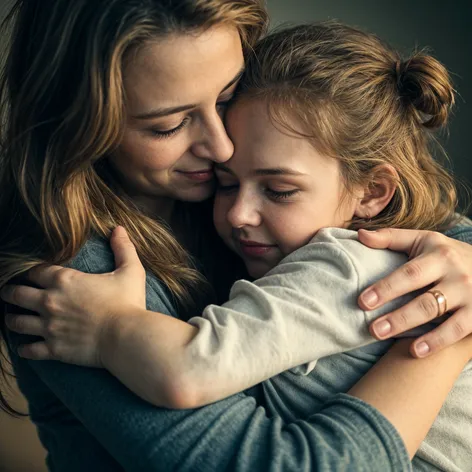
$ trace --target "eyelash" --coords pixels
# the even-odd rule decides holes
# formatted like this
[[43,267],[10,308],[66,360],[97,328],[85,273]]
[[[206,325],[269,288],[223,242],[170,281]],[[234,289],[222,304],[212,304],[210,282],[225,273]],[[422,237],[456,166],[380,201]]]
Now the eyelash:
[[219,183],[217,179],[217,186],[216,190],[223,193],[228,193],[232,191],[237,189],[240,186],[236,185],[227,185],[225,186]]
[[172,129],[164,131],[155,130],[155,129],[150,130],[153,135],[159,139],[165,139],[170,137],[178,132],[185,127],[189,120],[189,117],[186,117],[178,126]]
[[[265,191],[271,199],[277,201],[281,201],[291,197],[300,191],[297,189],[282,192],[278,192],[268,188]],[[229,193],[232,191],[237,189],[239,185],[230,185],[224,186],[218,183],[217,191],[225,193]]]
[[[189,120],[189,117],[186,117],[178,126],[170,130],[162,131],[156,130],[154,129],[150,130],[153,135],[159,139],[165,139],[170,137],[177,133],[186,126]],[[231,98],[224,101],[217,102],[216,106],[225,110],[229,104]]]
[[290,190],[291,191],[278,192],[268,188],[267,187],[266,192],[270,197],[271,198],[277,201],[280,201],[289,198],[294,195],[298,193],[299,191],[298,189]]

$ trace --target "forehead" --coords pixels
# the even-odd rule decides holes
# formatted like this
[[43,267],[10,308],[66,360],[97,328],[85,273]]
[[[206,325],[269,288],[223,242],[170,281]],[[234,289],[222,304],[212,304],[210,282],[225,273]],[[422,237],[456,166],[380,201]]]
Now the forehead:
[[124,71],[124,84],[126,95],[127,108],[132,113],[141,113],[157,107],[172,107],[192,103],[198,104],[211,99],[213,100],[240,70],[244,64],[240,35],[235,27],[227,26],[217,26],[201,32],[170,35],[145,44],[129,56]]
[[318,151],[310,140],[285,129],[280,125],[274,123],[269,115],[266,102],[262,100],[247,100],[243,99],[232,104],[226,116],[226,124],[228,133],[234,144],[235,148],[234,156],[224,165],[239,173],[242,171],[249,172],[249,169],[271,167],[283,167],[304,173],[312,173],[316,169],[338,168],[337,160],[324,155]]

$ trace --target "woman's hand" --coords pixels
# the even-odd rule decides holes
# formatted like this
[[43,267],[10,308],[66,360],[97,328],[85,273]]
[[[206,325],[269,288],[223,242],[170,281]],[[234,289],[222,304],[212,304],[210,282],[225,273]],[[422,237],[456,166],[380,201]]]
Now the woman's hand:
[[146,277],[144,269],[140,263],[134,247],[128,237],[124,228],[117,227],[112,235],[111,243],[115,256],[116,271],[104,274],[88,274],[72,269],[55,266],[39,266],[28,273],[28,279],[40,288],[36,288],[20,285],[7,285],[1,291],[1,297],[4,301],[38,313],[40,315],[7,315],[6,322],[9,329],[19,333],[43,337],[44,341],[24,345],[19,348],[19,356],[36,360],[58,360],[85,366],[102,367],[100,356],[100,339],[109,321],[126,307],[146,308],[145,291]]
[[[472,332],[472,246],[468,244],[447,237],[439,233],[425,231],[390,229],[385,229],[374,232],[359,230],[359,241],[372,248],[386,248],[407,253],[411,260],[391,274],[362,292],[359,298],[359,305],[366,310],[372,310],[400,296],[413,291],[427,288],[437,290],[446,297],[447,309],[450,316],[434,330],[415,340],[410,347],[411,354],[416,357],[425,357],[455,343]],[[424,292],[401,308],[379,318],[372,323],[370,328],[372,335],[379,339],[386,339],[435,319],[439,312],[440,307],[435,297],[429,292]]]

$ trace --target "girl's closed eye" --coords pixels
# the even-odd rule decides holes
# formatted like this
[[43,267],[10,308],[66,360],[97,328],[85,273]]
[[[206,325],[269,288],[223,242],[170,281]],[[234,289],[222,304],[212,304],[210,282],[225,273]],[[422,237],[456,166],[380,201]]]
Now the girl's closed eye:
[[286,200],[300,192],[300,189],[277,190],[268,187],[264,190],[269,198],[275,201],[282,201]]
[[239,184],[238,182],[233,180],[234,181],[222,180],[217,178],[216,192],[223,193],[229,193],[235,191],[239,188]]

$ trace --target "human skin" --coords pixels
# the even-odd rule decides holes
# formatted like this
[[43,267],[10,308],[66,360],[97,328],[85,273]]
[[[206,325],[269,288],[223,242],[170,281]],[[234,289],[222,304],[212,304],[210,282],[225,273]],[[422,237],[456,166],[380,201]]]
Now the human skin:
[[244,64],[241,42],[237,29],[228,27],[215,27],[198,34],[174,35],[146,44],[128,59],[124,73],[124,83],[126,94],[127,120],[121,144],[109,160],[121,178],[122,185],[137,205],[147,214],[169,220],[175,200],[192,201],[201,201],[210,197],[214,190],[213,162],[224,162],[230,158],[234,150],[233,145],[227,134],[222,120],[227,103],[232,97]]
[[323,154],[307,139],[288,132],[275,125],[268,113],[266,100],[250,100],[242,98],[233,105],[228,112],[226,121],[228,132],[235,145],[235,152],[230,160],[223,164],[217,163],[215,168],[218,182],[213,213],[216,229],[226,245],[242,258],[250,275],[255,278],[262,277],[285,257],[308,243],[322,227],[348,228],[353,217],[372,218],[385,208],[395,192],[395,170],[389,165],[378,165],[383,177],[372,179],[370,183],[350,189],[346,187],[339,160]]

